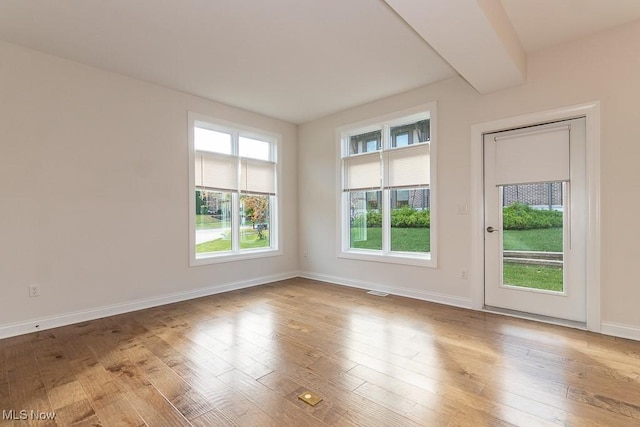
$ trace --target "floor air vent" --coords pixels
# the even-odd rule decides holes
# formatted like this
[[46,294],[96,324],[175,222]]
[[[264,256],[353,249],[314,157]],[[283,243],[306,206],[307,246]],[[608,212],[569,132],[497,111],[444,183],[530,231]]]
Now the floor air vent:
[[388,296],[389,294],[384,292],[372,290],[370,291],[367,292],[367,293],[372,295],[384,297]]

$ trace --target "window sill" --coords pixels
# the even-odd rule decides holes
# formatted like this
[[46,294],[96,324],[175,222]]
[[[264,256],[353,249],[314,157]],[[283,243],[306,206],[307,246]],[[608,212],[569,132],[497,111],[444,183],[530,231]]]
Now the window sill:
[[372,251],[354,250],[346,250],[338,253],[338,258],[387,263],[433,268],[437,267],[435,260],[431,253],[418,255],[419,254],[401,253],[388,254],[376,253]]
[[278,256],[282,256],[282,251],[278,249],[260,249],[237,253],[211,254],[203,254],[190,259],[190,267],[205,265],[230,262]]

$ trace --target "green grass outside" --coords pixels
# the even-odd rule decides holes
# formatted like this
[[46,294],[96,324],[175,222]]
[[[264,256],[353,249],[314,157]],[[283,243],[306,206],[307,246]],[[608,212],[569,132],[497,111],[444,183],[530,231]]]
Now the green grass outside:
[[354,228],[351,229],[351,247],[359,249],[368,249],[381,250],[382,246],[382,229],[379,227],[372,227],[367,229],[367,240],[361,240],[357,241],[355,240],[357,235],[358,230]]
[[412,252],[430,252],[430,228],[399,228],[391,227],[391,251]]
[[263,234],[264,238],[259,240],[257,231],[253,230],[242,230],[240,239],[240,249],[262,248],[270,246],[269,232],[265,230],[262,234]]
[[[562,228],[552,228],[550,229],[516,230],[504,230],[504,250],[535,251],[563,252],[563,233]],[[417,251],[428,252],[430,248],[430,233],[428,228],[392,228],[392,250],[403,251]],[[351,240],[353,248],[366,249],[382,249],[382,229],[378,227],[372,227],[367,229],[367,241],[354,241],[357,230],[351,229]]]
[[515,230],[504,230],[503,239],[504,250],[534,251],[559,252],[563,252],[563,232],[562,228],[551,228],[547,229]]
[[[549,229],[517,230],[504,230],[504,250],[534,251],[563,252],[563,228],[551,228]],[[430,252],[430,233],[428,228],[392,228],[392,250],[397,251],[420,252]],[[354,241],[357,229],[352,229],[351,234],[352,247],[360,249],[375,249],[380,250],[382,246],[382,229],[378,227],[372,227],[367,229],[367,241]]]
[[[505,263],[503,267],[503,284],[563,292],[563,269],[558,267]],[[548,229],[514,230],[504,230],[503,241],[505,250],[563,252],[563,228],[550,228]]]
[[[510,285],[549,290],[562,292],[563,288],[563,274],[562,269],[557,267],[537,266],[505,263],[503,268],[504,276],[503,282]],[[563,248],[563,236],[561,227],[550,229],[518,230],[504,230],[504,244],[505,250],[516,250],[562,252]],[[430,252],[430,230],[423,228],[392,228],[392,250],[396,251],[419,252]],[[354,241],[356,230],[352,230],[352,248],[369,249],[380,250],[382,246],[382,229],[378,227],[372,227],[367,230],[367,241]]]
[[503,266],[503,283],[508,285],[563,292],[563,268],[520,264],[505,263]]
[[[249,229],[243,229],[241,232],[240,249],[248,249],[269,247],[270,241],[268,231],[263,231],[264,238],[259,240],[257,231]],[[230,236],[223,238],[219,238],[215,240],[206,242],[196,245],[196,253],[203,253],[225,251],[231,251],[231,241]]]
[[[536,266],[505,263],[504,268],[504,284],[557,291],[562,291],[563,287],[562,269],[556,267]],[[549,229],[519,230],[504,230],[504,250],[546,251],[559,252],[563,251],[563,241],[562,228],[553,228]],[[395,228],[391,230],[393,251],[420,252],[430,252],[430,230],[426,228]],[[352,247],[362,249],[375,249],[380,250],[382,246],[382,229],[378,227],[372,227],[367,230],[367,241],[353,241],[356,230],[352,230]],[[243,230],[240,245],[241,249],[269,247],[268,231],[263,232],[267,238],[260,240],[255,230]],[[196,253],[231,251],[231,238],[221,238],[213,241],[203,243],[196,246]],[[225,224],[209,215],[196,215],[196,227],[200,229],[220,228]]]
[[[391,232],[392,251],[417,252],[430,252],[430,228],[398,228],[392,227]],[[374,249],[381,250],[382,246],[382,228],[378,227],[372,227],[367,229],[367,240],[363,241],[354,241],[356,229],[351,229],[351,247],[361,249]]]
[[212,229],[226,227],[230,227],[230,221],[221,221],[220,219],[214,218],[210,215],[196,215],[195,228],[198,229]]
[[232,244],[231,240],[227,238],[219,238],[214,240],[201,243],[196,245],[196,253],[220,252],[221,251],[230,251]]
[[[504,283],[511,285],[558,291],[563,291],[562,270],[556,267],[534,266],[506,263],[504,267]],[[562,228],[552,228],[550,229],[518,230],[504,230],[504,250],[544,251],[561,252],[563,248]],[[426,228],[392,228],[392,251],[421,252],[430,252],[430,230]],[[367,230],[367,241],[353,241],[355,230],[352,230],[352,248],[381,250],[382,234],[382,229],[374,227]],[[257,238],[257,232],[252,230],[243,230],[243,237],[240,243],[241,249],[260,248],[269,246],[268,232],[265,232],[267,238],[261,240]],[[231,250],[231,239],[220,238],[213,241],[203,243],[196,246],[196,253],[226,251]],[[219,228],[224,224],[208,215],[197,215],[197,228]]]

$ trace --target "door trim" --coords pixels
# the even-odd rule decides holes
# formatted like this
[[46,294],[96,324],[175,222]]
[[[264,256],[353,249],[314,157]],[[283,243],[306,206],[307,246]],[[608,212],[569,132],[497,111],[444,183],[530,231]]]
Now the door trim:
[[601,238],[600,227],[600,102],[595,102],[508,118],[472,125],[471,130],[471,197],[470,202],[471,224],[471,263],[469,273],[472,309],[483,310],[484,304],[484,183],[483,134],[553,121],[571,119],[583,116],[586,117],[586,193],[587,197],[586,242],[586,326],[588,331],[601,332],[601,265],[600,242]]

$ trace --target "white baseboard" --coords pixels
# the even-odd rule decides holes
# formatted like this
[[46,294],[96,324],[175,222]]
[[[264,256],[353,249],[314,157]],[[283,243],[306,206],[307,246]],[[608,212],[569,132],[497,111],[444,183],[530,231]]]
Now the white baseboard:
[[[448,305],[462,308],[473,309],[471,299],[450,296],[450,295],[399,288],[375,284],[312,272],[300,271],[299,277],[362,289],[380,291],[395,295]],[[633,340],[640,341],[640,327],[609,322],[602,322],[600,334],[608,335]]]
[[128,302],[72,312],[48,317],[34,319],[12,324],[0,325],[0,339],[63,326],[96,319],[163,305],[197,298],[240,289],[256,286],[297,277],[298,272],[291,272],[263,277],[246,281],[236,282],[159,296]]
[[602,322],[601,327],[601,333],[607,335],[639,341],[640,341],[640,327],[636,326],[627,325],[610,322]]
[[465,298],[432,292],[381,285],[339,277],[310,272],[300,271],[299,277],[311,279],[341,285],[362,289],[380,291],[399,296],[407,297],[420,300],[448,305],[463,308],[472,309],[471,298]]
[[[231,283],[164,295],[150,298],[67,313],[10,324],[0,326],[0,339],[97,319],[163,305],[245,288],[262,285],[278,281],[299,277],[361,289],[380,291],[395,295],[463,308],[472,309],[471,299],[452,296],[444,294],[388,286],[317,273],[301,271],[268,276],[245,281]],[[609,322],[601,322],[601,334],[640,341],[640,327]]]

